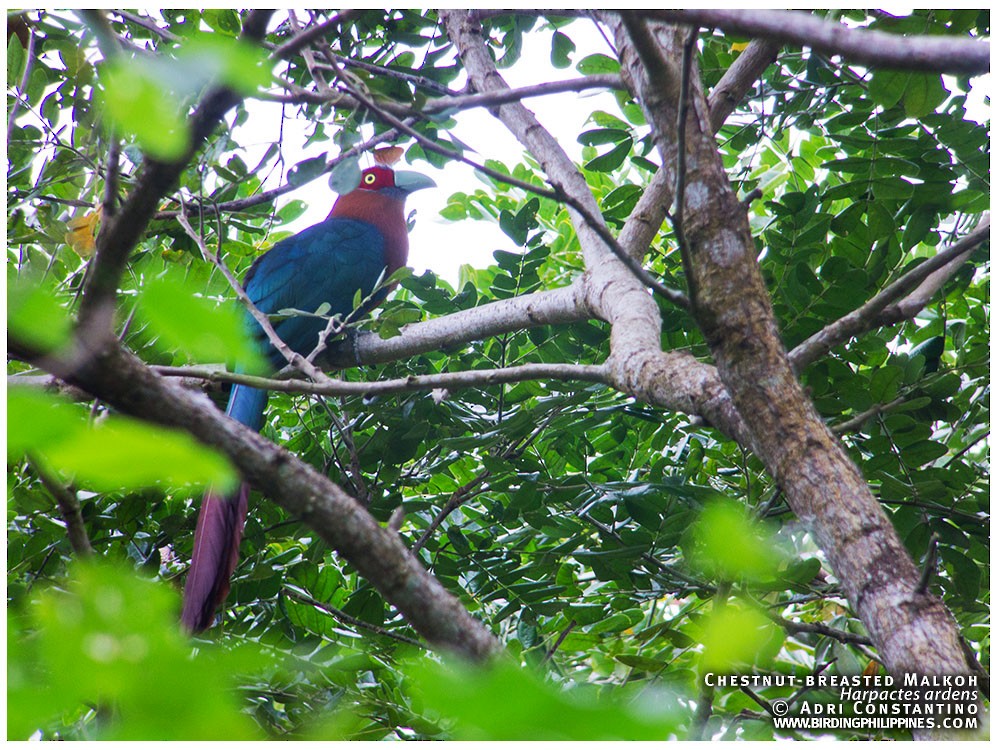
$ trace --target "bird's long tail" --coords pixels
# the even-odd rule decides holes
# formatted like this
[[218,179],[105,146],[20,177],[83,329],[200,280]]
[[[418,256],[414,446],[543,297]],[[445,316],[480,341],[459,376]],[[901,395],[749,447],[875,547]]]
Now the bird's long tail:
[[[230,587],[230,579],[238,561],[240,544],[248,507],[249,485],[243,482],[236,493],[228,496],[220,495],[210,490],[204,495],[197,522],[193,553],[185,587],[181,622],[189,632],[196,633],[208,628],[212,622],[216,609],[227,597]],[[237,384],[232,391],[226,414],[259,432],[263,422],[263,414],[268,392]]]

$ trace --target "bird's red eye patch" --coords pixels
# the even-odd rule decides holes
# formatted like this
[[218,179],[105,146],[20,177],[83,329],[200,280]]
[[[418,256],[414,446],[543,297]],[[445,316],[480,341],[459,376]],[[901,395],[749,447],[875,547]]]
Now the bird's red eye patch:
[[363,171],[360,185],[360,189],[373,190],[379,190],[383,188],[392,187],[395,185],[394,174],[392,170],[388,168],[379,166],[374,166]]

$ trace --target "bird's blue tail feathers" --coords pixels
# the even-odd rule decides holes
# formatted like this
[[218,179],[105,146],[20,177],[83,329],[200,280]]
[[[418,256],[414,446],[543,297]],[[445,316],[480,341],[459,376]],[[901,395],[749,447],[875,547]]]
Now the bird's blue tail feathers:
[[254,430],[259,432],[262,428],[264,411],[268,398],[268,391],[237,384],[232,389],[226,413],[233,418]]

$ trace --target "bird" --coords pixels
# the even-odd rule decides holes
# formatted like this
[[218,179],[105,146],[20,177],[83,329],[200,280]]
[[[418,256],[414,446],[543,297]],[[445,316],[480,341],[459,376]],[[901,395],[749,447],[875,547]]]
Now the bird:
[[[417,172],[392,169],[403,150],[396,146],[375,151],[375,165],[362,171],[358,187],[339,196],[325,220],[281,241],[253,262],[242,283],[249,300],[262,312],[271,316],[292,309],[309,313],[322,310],[329,316],[351,317],[358,294],[367,301],[365,311],[380,303],[389,290],[375,287],[407,262],[408,232],[404,206],[407,196],[415,191],[436,186],[433,180]],[[195,635],[211,626],[217,609],[227,598],[231,579],[239,558],[239,547],[248,509],[249,485],[244,481],[233,494],[225,495],[209,489],[203,497],[196,526],[193,553],[185,584],[181,622],[187,631]],[[272,325],[276,334],[294,351],[305,357],[314,350],[327,324],[326,318],[314,315],[283,316]],[[268,392],[237,383],[232,389],[226,411],[228,416],[257,431],[262,428]],[[247,312],[247,323],[259,347],[275,370],[287,363],[284,357],[269,343],[262,329]]]

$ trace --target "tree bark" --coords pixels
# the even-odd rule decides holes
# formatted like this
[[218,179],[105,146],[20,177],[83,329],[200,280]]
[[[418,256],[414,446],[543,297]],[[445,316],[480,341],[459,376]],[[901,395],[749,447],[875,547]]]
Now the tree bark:
[[683,33],[676,28],[648,25],[641,18],[627,16],[613,28],[627,83],[644,107],[664,162],[686,161],[687,179],[683,212],[686,263],[694,313],[711,349],[720,378],[748,429],[750,444],[783,491],[793,512],[802,520],[823,551],[852,606],[866,626],[890,673],[970,674],[954,620],[938,599],[920,589],[920,574],[860,472],[817,413],[798,382],[782,343],[765,286],[756,261],[756,250],[745,211],[730,186],[719,155],[696,70],[687,93],[692,105],[685,133],[686,151],[678,154],[678,101],[675,82],[665,80],[682,65]]

